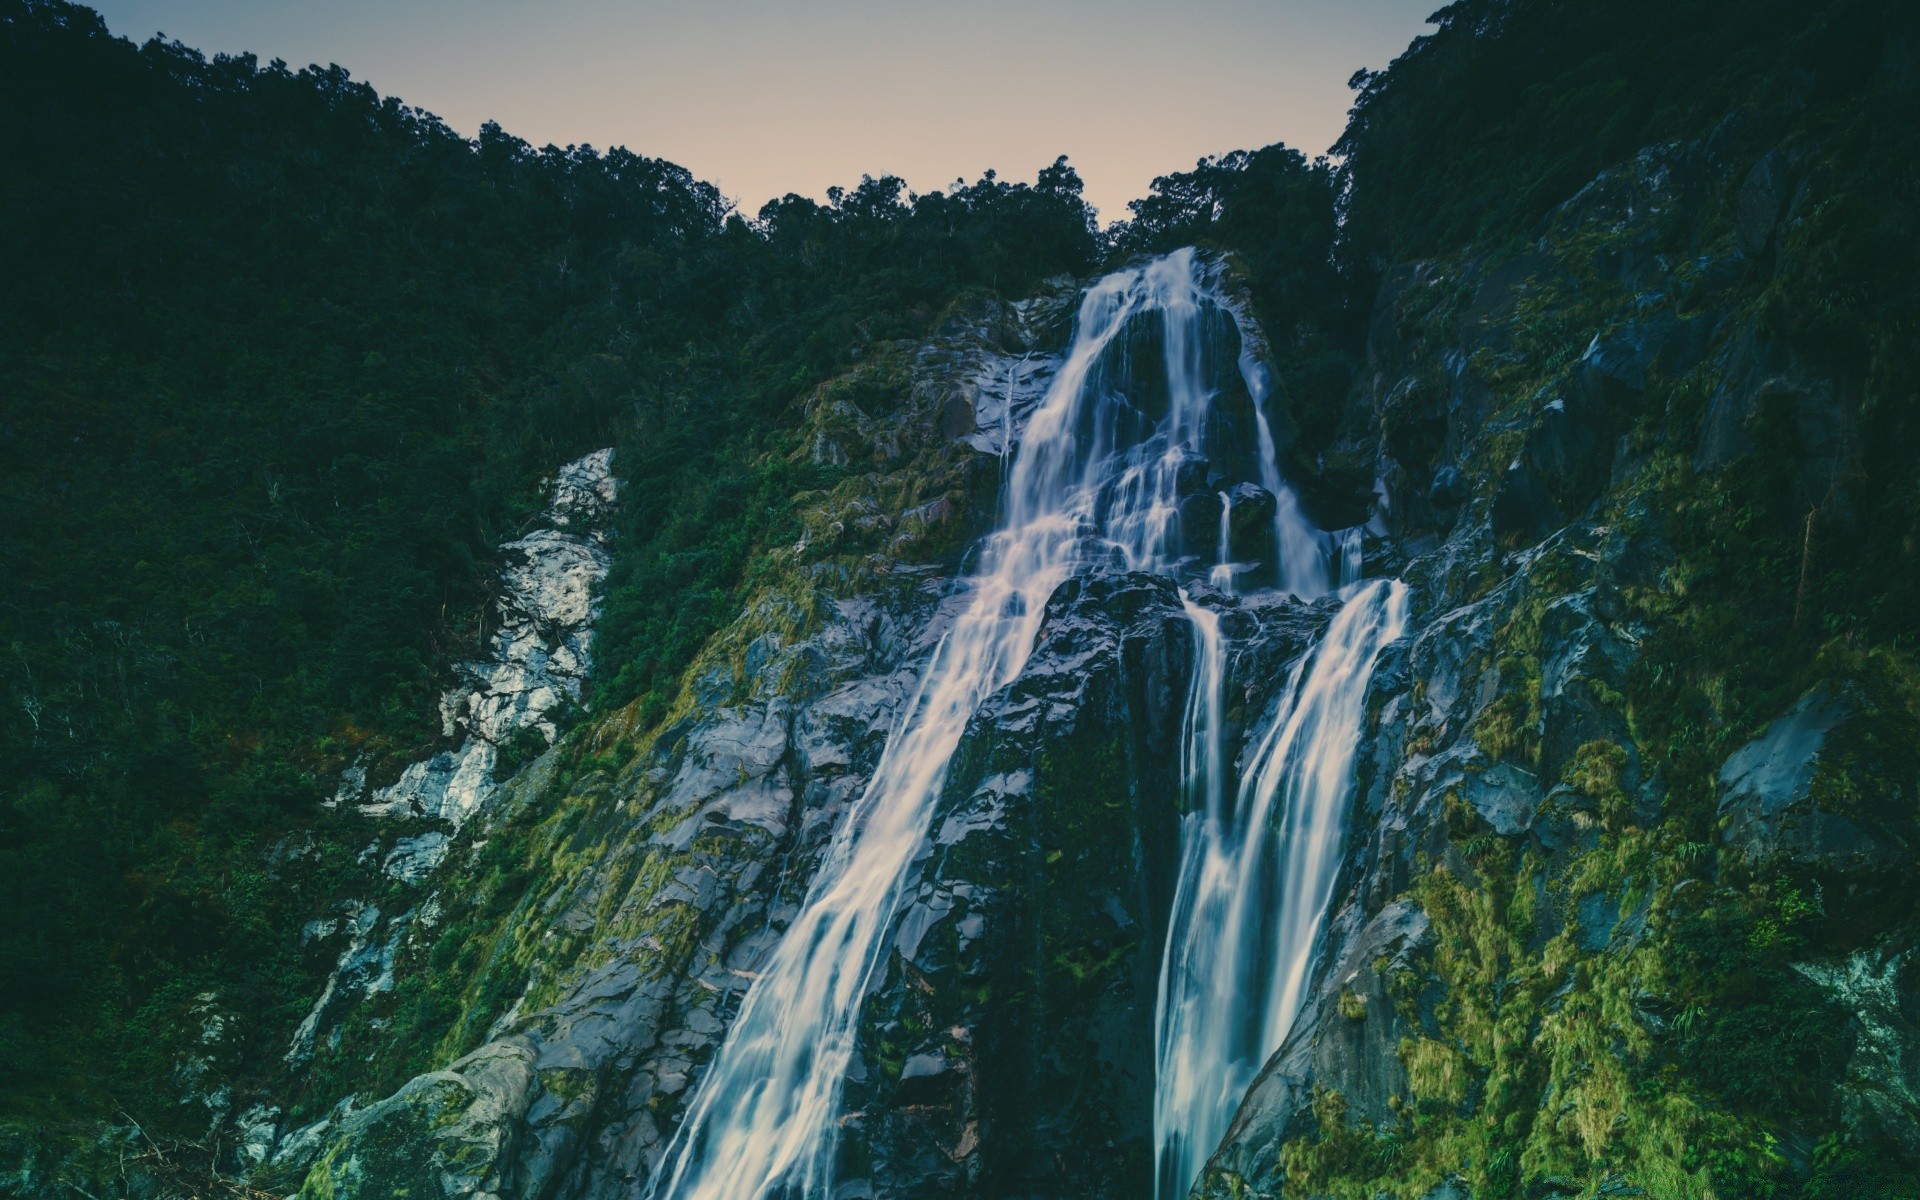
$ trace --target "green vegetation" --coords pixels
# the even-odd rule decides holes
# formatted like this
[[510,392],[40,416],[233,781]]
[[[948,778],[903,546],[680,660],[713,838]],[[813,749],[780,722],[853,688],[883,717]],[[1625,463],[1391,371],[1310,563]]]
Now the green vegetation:
[[325,965],[302,956],[297,928],[357,881],[355,819],[318,808],[340,767],[367,754],[379,779],[431,735],[448,664],[477,645],[493,547],[533,510],[542,473],[588,448],[615,443],[627,488],[603,634],[602,707],[668,691],[701,645],[736,609],[754,548],[793,534],[792,496],[832,478],[790,455],[803,395],[875,344],[921,332],[965,286],[1028,290],[1047,276],[1088,270],[1099,247],[1072,168],[1056,162],[1030,187],[987,178],[945,193],[908,198],[897,179],[868,180],[822,205],[790,196],[747,221],[679,167],[620,151],[530,146],[489,125],[472,141],[344,73],[114,39],[91,11],[52,0],[0,3],[0,122],[14,132],[0,189],[0,404],[0,646],[0,910],[0,1111],[46,1126],[129,1110],[159,1133],[203,1119],[177,1107],[175,1069],[197,1034],[190,1009],[205,992],[245,1019],[221,1050],[240,1079],[271,1072]]
[[[1910,943],[1917,929],[1912,890],[1872,874],[1745,858],[1721,846],[1715,779],[1728,756],[1817,682],[1846,687],[1862,707],[1824,751],[1815,792],[1821,811],[1858,815],[1914,845],[1916,677],[1920,375],[1911,229],[1886,217],[1920,211],[1920,102],[1895,56],[1912,44],[1912,17],[1893,5],[1560,4],[1458,3],[1440,13],[1442,28],[1381,75],[1366,76],[1347,137],[1346,254],[1354,271],[1428,255],[1413,283],[1387,295],[1403,356],[1435,363],[1491,313],[1500,325],[1465,374],[1493,397],[1487,435],[1464,468],[1482,502],[1498,488],[1542,399],[1563,394],[1589,339],[1664,320],[1705,320],[1722,352],[1693,363],[1652,362],[1645,391],[1612,397],[1613,481],[1595,513],[1604,531],[1645,548],[1616,563],[1601,542],[1563,541],[1520,564],[1487,661],[1500,686],[1471,732],[1484,752],[1539,767],[1542,664],[1562,647],[1542,635],[1547,606],[1588,586],[1619,590],[1639,651],[1619,687],[1583,679],[1595,705],[1623,720],[1639,758],[1609,738],[1561,751],[1545,813],[1573,843],[1559,852],[1496,835],[1468,806],[1448,800],[1449,860],[1429,863],[1409,889],[1434,925],[1427,965],[1439,1003],[1400,1014],[1423,1031],[1399,1047],[1412,1094],[1385,1128],[1351,1122],[1339,1095],[1318,1098],[1319,1132],[1284,1148],[1288,1194],[1416,1197],[1453,1175],[1477,1198],[1634,1194],[1665,1197],[1905,1197],[1920,1194],[1911,1152],[1844,1112],[1837,1095],[1859,1032],[1847,1009],[1793,965]],[[1673,210],[1593,220],[1583,209],[1547,216],[1606,168],[1615,175],[1582,200],[1596,211],[1662,170]],[[1758,394],[1747,441],[1716,462],[1698,454],[1712,403]],[[1463,598],[1486,596],[1514,566],[1466,565],[1443,582]],[[1508,313],[1471,290],[1488,279],[1526,279]],[[1792,177],[1770,213],[1765,171]],[[1767,371],[1788,373],[1795,385],[1766,388]],[[1664,143],[1670,152],[1633,164],[1637,151]],[[1634,795],[1651,779],[1657,807]]]
[[1750,132],[1782,131],[1806,106],[1853,100],[1878,69],[1901,6],[1880,0],[1750,0],[1618,0],[1600,5],[1563,0],[1457,0],[1434,13],[1435,33],[1419,38],[1387,70],[1355,74],[1356,99],[1348,127],[1335,149],[1351,178],[1345,201],[1347,255],[1356,268],[1370,269],[1452,251],[1468,243],[1491,247],[1534,233],[1539,220],[1598,175],[1650,145],[1701,135],[1739,109]]
[[[1484,670],[1498,692],[1471,730],[1487,757],[1540,772],[1567,849],[1502,837],[1456,794],[1444,802],[1446,849],[1405,884],[1433,925],[1420,979],[1394,980],[1395,1008],[1343,991],[1335,1013],[1358,1029],[1400,1017],[1408,1094],[1382,1126],[1350,1121],[1345,1097],[1317,1095],[1314,1132],[1281,1150],[1289,1187],[1335,1197],[1415,1196],[1457,1174],[1478,1198],[1597,1194],[1624,1180],[1664,1198],[1920,1195],[1910,1160],[1841,1113],[1835,1087],[1856,1042],[1843,1007],[1795,965],[1920,935],[1907,877],[1851,879],[1722,850],[1715,777],[1728,756],[1814,684],[1845,685],[1861,713],[1835,732],[1813,787],[1820,807],[1914,835],[1920,791],[1920,115],[1911,13],[1876,0],[1460,0],[1388,71],[1363,75],[1338,165],[1275,145],[1161,177],[1124,226],[1098,232],[1065,158],[1022,185],[987,177],[918,197],[890,177],[740,215],[681,168],[624,151],[530,146],[489,125],[472,141],[345,74],[112,39],[94,13],[56,0],[0,0],[0,123],[13,132],[0,189],[0,996],[0,1126],[73,1133],[129,1113],[160,1143],[200,1136],[206,1110],[179,1102],[188,1060],[265,1091],[328,963],[301,949],[300,924],[372,888],[363,821],[319,806],[342,766],[364,757],[380,782],[433,736],[435,696],[483,630],[492,549],[534,513],[542,475],[584,450],[615,444],[623,487],[590,722],[546,763],[532,803],[459,842],[468,884],[404,956],[395,991],[349,1021],[287,1106],[308,1120],[348,1093],[372,1098],[473,1048],[514,998],[550,999],[603,945],[540,918],[593,881],[592,921],[680,970],[695,952],[700,913],[664,886],[675,869],[759,851],[725,830],[655,854],[615,799],[648,799],[629,764],[695,703],[690,676],[735,671],[757,633],[806,628],[821,593],[779,550],[805,538],[821,576],[864,587],[881,537],[843,517],[969,495],[964,462],[895,463],[843,429],[913,403],[904,347],[989,305],[1120,259],[1193,243],[1224,251],[1273,345],[1292,477],[1332,525],[1364,508],[1380,441],[1409,469],[1442,463],[1449,387],[1493,397],[1461,468],[1472,507],[1490,502],[1546,394],[1569,383],[1590,340],[1660,320],[1699,321],[1716,354],[1651,362],[1645,387],[1609,401],[1597,519],[1657,562],[1617,563],[1600,533],[1541,550],[1517,529],[1484,561],[1454,563],[1437,590],[1502,604]],[[1038,921],[1031,962],[873,1035],[886,1072],[969,1007],[1030,1015],[1135,988],[1118,969],[1138,947],[1072,905],[1108,886],[1141,795],[1128,753],[1085,733],[1042,750],[1021,902]],[[1585,680],[1595,710],[1631,737],[1542,737],[1550,605],[1591,586],[1617,594],[1637,655],[1619,683]],[[1607,170],[1589,202],[1661,170],[1680,205],[1609,224],[1558,208]],[[1700,432],[1729,394],[1756,399],[1744,444],[1709,462]],[[1499,285],[1526,277],[1487,344],[1442,370]],[[1369,336],[1417,372],[1370,397]],[[966,517],[911,543],[930,557],[960,551]],[[367,1164],[327,1160],[307,1185],[317,1195]],[[578,1101],[592,1081],[556,1074],[554,1094]]]

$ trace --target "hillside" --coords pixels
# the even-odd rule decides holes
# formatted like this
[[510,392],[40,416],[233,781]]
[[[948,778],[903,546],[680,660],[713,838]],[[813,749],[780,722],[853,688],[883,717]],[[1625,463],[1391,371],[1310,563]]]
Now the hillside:
[[1097,229],[1070,164],[917,196],[890,178],[741,215],[681,168],[614,149],[530,147],[491,125],[472,141],[346,75],[115,40],[89,10],[47,0],[0,0],[0,113],[14,169],[2,176],[0,664],[0,1189],[23,1195],[656,1195],[1498,1197],[1920,1196],[1920,1000],[1913,881],[1920,803],[1920,17],[1895,3],[1461,1],[1386,71],[1361,76],[1334,162],[1271,146],[1163,176],[1125,223]]

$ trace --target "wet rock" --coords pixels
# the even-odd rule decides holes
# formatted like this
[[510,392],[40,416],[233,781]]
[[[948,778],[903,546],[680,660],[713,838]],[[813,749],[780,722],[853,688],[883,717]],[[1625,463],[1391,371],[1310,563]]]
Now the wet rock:
[[1227,492],[1230,559],[1235,562],[1251,564],[1273,563],[1275,554],[1274,537],[1274,521],[1277,509],[1277,501],[1273,494],[1255,483],[1238,483]]
[[1071,319],[1078,290],[1068,281],[1055,281],[1043,295],[1004,306],[985,304],[956,312],[942,332],[950,345],[934,352],[952,354],[951,343],[964,344],[968,360],[950,382],[951,397],[971,412],[972,430],[959,438],[976,450],[1002,458],[1011,453],[1016,433],[1047,392],[1060,366],[1059,355],[1051,350],[1062,342],[1062,323]]
[[1202,563],[1211,563],[1218,560],[1225,549],[1221,544],[1221,514],[1224,506],[1219,494],[1202,491],[1184,496],[1179,503],[1178,514],[1181,543],[1184,553],[1200,559]]
[[1033,652],[1019,678],[981,707],[955,757],[935,821],[935,839],[863,1023],[864,1075],[849,1085],[847,1109],[864,1115],[848,1153],[852,1170],[874,1196],[1133,1195],[1137,1166],[1150,1152],[1153,996],[1158,964],[1156,924],[1170,897],[1175,846],[1176,742],[1193,636],[1173,584],[1153,575],[1097,574],[1069,579],[1052,597]]
[[[1557,780],[1582,746],[1594,742],[1623,745],[1631,743],[1625,718],[1607,698],[1624,692],[1627,673],[1638,651],[1602,613],[1617,603],[1598,588],[1557,597],[1547,605],[1541,617],[1540,707],[1541,711],[1539,777],[1547,781]],[[1639,783],[1637,752],[1629,751],[1625,785],[1630,791]]]
[[1397,1051],[1402,1039],[1420,1031],[1407,1021],[1390,989],[1398,977],[1418,974],[1421,955],[1431,939],[1428,919],[1412,901],[1397,901],[1363,923],[1357,908],[1347,907],[1333,919],[1328,942],[1341,946],[1339,959],[1322,972],[1289,1037],[1256,1078],[1216,1154],[1209,1160],[1202,1195],[1235,1195],[1233,1182],[1280,1179],[1279,1152],[1286,1141],[1312,1129],[1310,1107],[1316,1088],[1337,1091],[1348,1101],[1349,1119],[1391,1129],[1400,1121],[1393,1102],[1407,1093],[1407,1076]]
[[1542,797],[1538,780],[1533,774],[1515,764],[1504,762],[1480,763],[1462,773],[1453,781],[1457,794],[1477,812],[1498,835],[1515,836],[1530,830]]
[[1703,319],[1681,320],[1663,312],[1604,335],[1595,335],[1565,384],[1542,400],[1520,452],[1507,468],[1494,501],[1495,535],[1529,545],[1583,514],[1608,485],[1614,463],[1616,438],[1629,427],[1656,364],[1675,377],[1691,369],[1705,353],[1707,325]]
[[1437,509],[1449,510],[1456,509],[1469,498],[1470,492],[1467,482],[1457,467],[1449,464],[1440,468],[1434,475],[1428,491],[1428,500]]
[[1752,865],[1778,859],[1850,874],[1892,869],[1905,861],[1896,834],[1862,812],[1843,811],[1816,788],[1829,735],[1860,712],[1859,698],[1846,691],[1821,686],[1809,692],[1761,735],[1731,755],[1719,773],[1719,807],[1723,841]]
[[1183,498],[1209,493],[1210,463],[1206,457],[1189,450],[1181,452],[1180,460],[1174,472],[1175,495]]
[[1417,972],[1421,954],[1431,940],[1427,915],[1409,901],[1400,901],[1383,908],[1348,942],[1341,958],[1323,978],[1320,1003],[1332,1008],[1317,1030],[1312,1056],[1316,1084],[1338,1091],[1348,1100],[1349,1117],[1386,1129],[1398,1121],[1393,1102],[1406,1096],[1407,1075],[1397,1053],[1402,1038],[1419,1033],[1418,1021],[1410,1023],[1400,1011],[1391,989],[1397,976]]
[[1576,902],[1575,930],[1577,944],[1587,953],[1596,953],[1606,948],[1620,916],[1616,899],[1604,893],[1594,892],[1581,897]]
[[901,1068],[895,1103],[906,1108],[942,1104],[951,1100],[955,1091],[963,1085],[964,1075],[944,1053],[930,1052],[910,1055]]
[[1537,811],[1532,833],[1544,848],[1559,854],[1576,854],[1594,848],[1604,827],[1598,803],[1577,788],[1561,786],[1550,790]]

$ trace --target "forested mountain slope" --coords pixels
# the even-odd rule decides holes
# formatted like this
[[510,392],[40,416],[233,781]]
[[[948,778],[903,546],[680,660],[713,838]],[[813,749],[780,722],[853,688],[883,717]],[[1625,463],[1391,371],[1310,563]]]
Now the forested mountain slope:
[[[495,545],[540,510],[539,478],[588,449],[617,443],[627,491],[606,621],[601,703],[625,702],[667,685],[737,602],[750,549],[789,534],[791,492],[833,474],[765,455],[793,436],[796,400],[874,341],[922,329],[961,287],[998,281],[1015,289],[1090,265],[1096,244],[1070,168],[1051,170],[1038,190],[989,181],[909,207],[894,180],[871,183],[825,207],[794,198],[770,206],[752,230],[681,168],[624,152],[530,147],[489,126],[474,143],[333,68],[300,70],[112,38],[88,9],[36,1],[0,7],[0,103],[11,164],[0,184],[7,269],[0,280],[5,676],[0,1051],[8,1111],[47,1126],[132,1112],[155,1131],[174,1127],[174,1065],[191,1045],[195,997],[216,990],[244,1014],[241,1062],[271,1067],[319,979],[294,937],[302,923],[354,888],[355,819],[318,808],[354,760],[389,773],[439,728],[433,705],[451,664],[480,646]],[[273,848],[315,832],[322,851],[294,871],[270,868]]]
[[[0,681],[0,1187],[21,1193],[315,1194],[629,1195],[649,1185],[759,971],[789,924],[969,587],[1035,410],[1069,364],[1077,305],[1095,272],[1199,244],[1209,367],[1236,454],[1266,417],[1277,467],[1313,527],[1351,531],[1364,575],[1405,579],[1413,610],[1366,687],[1352,805],[1306,1001],[1195,1182],[1199,1195],[1365,1196],[1920,1196],[1920,998],[1913,882],[1920,841],[1920,283],[1920,16],[1891,2],[1462,0],[1385,72],[1362,76],[1336,164],[1270,146],[1162,178],[1126,224],[1099,231],[1069,166],[912,197],[893,179],[739,215],[681,168],[623,152],[529,147],[490,125],[472,142],[345,75],[116,40],[82,7],[0,0],[0,252]],[[1186,559],[1169,575],[1088,568],[1050,598],[1019,678],[982,704],[955,750],[934,833],[860,1012],[836,1170],[871,1196],[1153,1195],[1156,1005],[1182,807],[1181,707],[1201,674],[1190,597],[1225,631],[1223,749],[1237,774],[1334,607],[1217,589]],[[547,656],[591,630],[586,690],[500,728],[487,801],[470,814],[423,803],[405,771],[494,728],[447,700],[521,627]],[[1273,493],[1216,447],[1180,511],[1228,557]],[[542,557],[554,534],[605,549],[591,604],[555,625]],[[1142,316],[1111,387],[1154,413],[1167,317]],[[579,463],[608,462],[619,483],[583,509],[566,500]]]

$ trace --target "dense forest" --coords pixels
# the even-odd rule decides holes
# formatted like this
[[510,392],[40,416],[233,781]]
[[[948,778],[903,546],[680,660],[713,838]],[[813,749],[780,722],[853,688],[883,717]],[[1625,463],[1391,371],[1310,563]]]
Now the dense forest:
[[[15,165],[5,180],[4,358],[6,738],[0,1058],[23,1112],[106,1114],[164,1096],[181,1016],[203,990],[242,988],[270,1030],[291,1023],[309,980],[286,936],[339,882],[321,871],[290,893],[263,874],[266,849],[320,820],[333,775],[357,754],[401,755],[428,731],[443,671],[477,640],[490,547],[527,514],[541,473],[594,445],[618,444],[628,492],[605,624],[601,707],[663,691],[732,611],[752,548],[790,537],[788,500],[824,480],[772,452],[793,435],[799,398],[872,345],[919,333],[969,287],[1022,295],[1049,277],[1083,275],[1111,252],[1065,158],[1022,185],[994,177],[914,196],[896,178],[866,179],[822,204],[794,195],[742,215],[681,168],[624,151],[530,146],[489,124],[474,141],[346,74],[112,37],[96,13],[71,4],[10,1],[0,13],[0,97]],[[1277,303],[1327,308],[1330,174],[1277,147],[1177,178],[1120,239],[1124,253],[1186,240],[1210,219],[1214,192],[1233,190],[1223,221],[1245,239],[1304,210],[1314,233],[1257,268]]]
[[303,70],[111,37],[95,13],[69,4],[10,3],[0,13],[0,91],[14,164],[6,174],[3,320],[6,682],[0,1053],[8,1106],[49,1119],[158,1106],[185,1008],[207,988],[241,988],[275,1030],[308,981],[286,934],[337,883],[322,870],[288,892],[262,873],[266,848],[319,821],[332,776],[355,754],[404,752],[433,729],[432,706],[445,668],[476,641],[491,546],[524,517],[542,472],[595,445],[619,443],[629,487],[619,571],[608,598],[606,703],[623,703],[669,680],[728,613],[750,547],[781,534],[782,504],[805,483],[769,451],[792,426],[794,400],[872,342],[920,330],[963,287],[1020,288],[1091,267],[1099,247],[1072,168],[1056,163],[1032,187],[985,179],[952,192],[907,198],[898,179],[868,180],[822,205],[793,196],[744,217],[680,168],[616,149],[532,147],[489,125],[474,142],[334,68]]
[[[1810,496],[1791,417],[1766,418],[1734,469],[1666,484],[1677,579],[1628,691],[1637,735],[1675,796],[1674,856],[1713,840],[1713,772],[1741,741],[1821,678],[1870,677],[1889,702],[1861,755],[1894,762],[1910,809],[1920,768],[1920,221],[1920,9],[1883,0],[1458,0],[1387,70],[1355,75],[1352,119],[1329,159],[1278,146],[1223,154],[1158,179],[1125,219],[1101,226],[1066,156],[1019,184],[989,174],[921,195],[889,176],[740,213],[683,168],[625,150],[530,145],[491,123],[472,139],[346,72],[116,38],[95,12],[61,0],[0,0],[0,824],[0,1191],[31,1182],[3,1165],[135,1124],[150,1146],[200,1143],[207,1119],[178,1101],[207,993],[249,1015],[229,1074],[264,1090],[328,966],[301,945],[301,925],[363,885],[367,817],[323,804],[351,762],[388,774],[433,743],[439,689],[485,636],[494,547],[527,525],[556,466],[613,445],[622,490],[587,713],[622,712],[642,732],[668,716],[690,664],[738,614],[772,549],[801,535],[797,502],[860,471],[797,453],[816,391],[985,296],[1019,299],[1179,245],[1226,253],[1273,345],[1288,475],[1327,526],[1363,520],[1375,476],[1346,451],[1368,436],[1369,347],[1408,262],[1501,261],[1553,249],[1556,214],[1601,173],[1656,145],[1703,144],[1726,170],[1686,184],[1719,205],[1708,235],[1673,224],[1654,245],[1581,250],[1681,262],[1742,237],[1757,159],[1793,166],[1792,218],[1759,233],[1738,279],[1700,278],[1697,309],[1730,296],[1767,339],[1836,380],[1852,417],[1844,468]],[[1914,891],[1898,878],[1819,910],[1816,884],[1756,883],[1767,898],[1676,950],[1694,973],[1686,1051],[1661,1068],[1763,1122],[1824,1104],[1841,1051],[1788,960],[1804,950],[1914,935]],[[1721,1195],[1911,1195],[1904,1167],[1861,1192],[1753,1166],[1730,1150]],[[1371,1143],[1317,1159],[1329,1189],[1386,1153]],[[1378,433],[1412,461],[1438,436],[1389,412]],[[1615,434],[1700,418],[1706,392],[1677,387],[1674,408]],[[1836,1131],[1818,1151],[1842,1166],[1879,1152]],[[1620,285],[1597,270],[1581,284],[1611,303]]]

